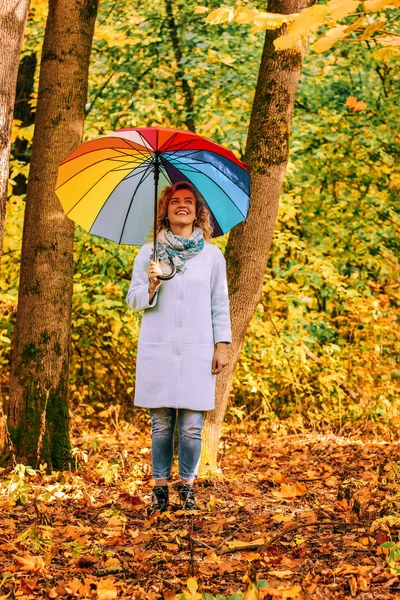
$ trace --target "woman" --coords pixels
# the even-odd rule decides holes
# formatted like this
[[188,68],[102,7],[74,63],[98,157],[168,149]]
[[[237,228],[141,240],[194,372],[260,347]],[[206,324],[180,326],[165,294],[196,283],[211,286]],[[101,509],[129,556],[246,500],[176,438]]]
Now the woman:
[[[219,248],[209,242],[212,232],[211,215],[203,199],[190,183],[180,182],[164,189],[160,197],[156,227],[158,264],[153,261],[153,244],[145,244],[136,255],[131,283],[126,299],[129,306],[135,311],[144,310],[139,338],[136,370],[135,405],[150,408],[152,431],[152,466],[155,483],[152,494],[151,510],[165,511],[169,502],[168,486],[173,458],[174,430],[178,412],[179,438],[178,458],[180,480],[178,487],[180,499],[186,510],[196,509],[193,484],[198,468],[201,450],[201,434],[205,411],[214,408],[216,377],[228,363],[227,346],[231,341],[230,315],[225,260]],[[172,279],[163,281],[157,279],[157,275],[170,272],[172,261],[177,266],[177,273]]]

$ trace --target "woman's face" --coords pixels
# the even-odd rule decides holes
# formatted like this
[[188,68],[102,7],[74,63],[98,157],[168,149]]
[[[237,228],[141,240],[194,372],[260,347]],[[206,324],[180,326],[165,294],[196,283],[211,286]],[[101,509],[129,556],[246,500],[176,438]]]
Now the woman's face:
[[169,200],[167,211],[167,215],[170,225],[188,225],[192,224],[196,218],[196,200],[193,193],[187,189],[178,189]]

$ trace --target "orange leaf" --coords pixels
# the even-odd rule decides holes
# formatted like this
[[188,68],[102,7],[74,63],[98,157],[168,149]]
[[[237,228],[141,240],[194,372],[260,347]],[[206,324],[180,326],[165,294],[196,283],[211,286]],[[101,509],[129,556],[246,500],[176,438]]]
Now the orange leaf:
[[113,579],[109,578],[102,581],[97,582],[97,592],[98,600],[114,600],[117,596],[118,592],[114,585]]
[[42,558],[40,557],[30,555],[27,551],[22,556],[12,555],[16,562],[19,566],[19,570],[23,571],[32,572],[39,572],[44,568],[45,564]]
[[278,499],[288,499],[305,494],[307,490],[306,486],[300,482],[296,482],[295,484],[289,484],[281,483],[281,490],[272,491],[273,496]]
[[349,108],[353,108],[357,102],[357,101],[356,97],[353,96],[349,96],[346,100],[344,107],[345,106]]

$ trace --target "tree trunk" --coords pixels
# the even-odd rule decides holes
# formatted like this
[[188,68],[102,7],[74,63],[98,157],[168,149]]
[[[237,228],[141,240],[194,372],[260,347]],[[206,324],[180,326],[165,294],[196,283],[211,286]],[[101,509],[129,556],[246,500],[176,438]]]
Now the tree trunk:
[[[248,218],[231,231],[225,253],[230,301],[232,329],[232,343],[230,349],[230,361],[225,370],[217,377],[216,409],[207,413],[203,434],[202,467],[212,472],[217,471],[217,457],[220,434],[234,373],[248,325],[256,309],[261,293],[267,261],[277,216],[280,194],[289,152],[289,136],[296,91],[301,70],[303,54],[300,50],[290,50],[275,52],[273,42],[283,30],[266,31],[265,40],[250,122],[245,156],[251,175],[251,197]],[[308,0],[275,0],[268,4],[268,11],[286,14],[299,12],[312,3]]]
[[182,51],[177,28],[173,11],[172,0],[165,0],[166,7],[168,28],[171,39],[176,62],[177,66],[175,74],[175,79],[178,85],[182,87],[185,102],[186,114],[184,121],[189,130],[195,133],[194,110],[194,102],[192,90],[188,84],[182,64]]
[[24,225],[17,320],[12,357],[12,368],[8,416],[9,430],[15,446],[18,460],[31,465],[43,460],[53,469],[61,469],[68,465],[70,455],[68,404],[68,382],[73,264],[73,247],[74,225],[64,214],[54,191],[59,163],[80,143],[83,129],[84,111],[87,94],[89,60],[98,0],[50,0],[41,63],[37,109],[30,167]]
[[9,160],[11,141],[11,128],[20,55],[24,29],[30,0],[2,0],[0,7],[0,260],[2,253],[9,172]]
[[[21,121],[22,127],[27,127],[34,124],[35,117],[35,113],[30,103],[34,89],[35,74],[37,63],[37,58],[35,53],[24,56],[21,61],[19,67],[16,88],[16,94],[14,110],[14,119]],[[12,146],[11,153],[12,157],[22,163],[28,164],[30,159],[30,147],[27,140],[21,139],[17,137]],[[20,172],[14,179],[13,195],[20,196],[26,194],[27,180],[26,176]]]

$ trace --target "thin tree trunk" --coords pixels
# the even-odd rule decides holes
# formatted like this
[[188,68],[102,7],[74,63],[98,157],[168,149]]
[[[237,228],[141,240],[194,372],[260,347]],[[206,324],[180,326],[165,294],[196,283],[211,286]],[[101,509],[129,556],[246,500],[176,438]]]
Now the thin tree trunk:
[[169,33],[171,38],[173,48],[177,67],[175,74],[175,79],[182,88],[185,101],[186,115],[184,122],[190,131],[195,132],[194,111],[194,101],[192,91],[187,80],[184,76],[185,74],[182,65],[182,52],[173,10],[172,0],[165,0]]
[[[27,127],[34,124],[35,117],[35,113],[30,103],[34,89],[35,74],[37,63],[37,58],[35,53],[24,56],[20,62],[18,73],[16,89],[16,94],[14,110],[14,119],[21,121],[22,127]],[[28,147],[28,141],[17,137],[13,143],[11,151],[13,158],[17,160],[21,163],[29,164],[30,156],[30,147]],[[13,188],[13,194],[17,196],[26,194],[27,178],[20,172],[15,178],[15,184]]]
[[64,214],[54,191],[59,163],[79,144],[82,135],[88,80],[88,68],[98,0],[50,0],[41,63],[37,109],[30,167],[24,225],[17,320],[12,357],[12,368],[8,417],[9,429],[20,461],[34,465],[39,458],[55,469],[62,469],[68,464],[70,453],[68,406],[68,382],[73,265],[73,247],[74,225]]
[[[234,373],[247,329],[260,298],[267,261],[277,216],[280,194],[288,157],[291,119],[303,57],[301,51],[291,50],[275,52],[273,42],[282,31],[266,31],[265,40],[250,122],[245,156],[251,175],[251,199],[248,218],[231,231],[225,253],[230,301],[232,329],[232,340],[229,365],[217,378],[216,409],[207,413],[203,434],[202,466],[212,472],[217,470],[217,457],[220,434]],[[299,12],[311,4],[310,0],[275,0],[268,4],[268,11],[286,14]]]
[[0,4],[0,260],[2,254],[8,183],[9,175],[9,161],[11,141],[11,128],[15,97],[16,85],[23,34],[30,0],[2,0]]

